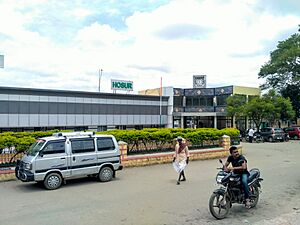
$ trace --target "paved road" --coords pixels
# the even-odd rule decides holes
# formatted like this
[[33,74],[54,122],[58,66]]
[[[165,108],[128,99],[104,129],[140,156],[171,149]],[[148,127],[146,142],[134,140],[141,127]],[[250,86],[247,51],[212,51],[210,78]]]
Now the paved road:
[[285,218],[296,221],[295,216],[300,216],[300,141],[291,141],[287,143],[244,143],[244,154],[248,160],[250,168],[259,167],[263,178],[261,198],[256,208],[247,210],[242,205],[234,205],[227,219],[217,221],[211,216],[208,210],[208,200],[212,192],[216,188],[215,183],[216,167],[220,166],[217,160],[195,161],[190,162],[186,172],[188,180],[180,185],[176,185],[177,175],[170,164],[133,168],[126,168],[118,173],[116,179],[108,183],[99,183],[91,179],[85,179],[69,182],[60,189],[53,191],[47,191],[34,183],[23,183],[19,181],[0,182],[0,189],[1,198],[0,205],[1,218],[0,225],[51,225],[55,224],[62,225],[102,224],[107,225],[179,225],[183,224],[196,225],[207,224],[211,225],[218,224],[253,224],[257,225],[264,224],[287,224],[281,221]]

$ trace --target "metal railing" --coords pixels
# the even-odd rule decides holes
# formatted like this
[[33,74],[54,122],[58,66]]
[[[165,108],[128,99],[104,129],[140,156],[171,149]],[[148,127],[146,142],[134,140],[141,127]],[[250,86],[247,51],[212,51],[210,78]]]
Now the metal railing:
[[23,153],[21,153],[16,155],[11,153],[3,153],[5,154],[0,154],[0,168],[10,167],[14,167],[16,164],[17,160],[22,158],[23,157]]
[[[130,155],[147,154],[162,153],[169,152],[173,152],[174,150],[174,143],[162,143],[164,144],[158,143],[149,143],[145,144],[141,142],[140,143],[130,144],[128,145],[128,149],[127,154]],[[207,140],[200,143],[194,144],[188,144],[189,151],[202,149],[219,147],[219,140]]]

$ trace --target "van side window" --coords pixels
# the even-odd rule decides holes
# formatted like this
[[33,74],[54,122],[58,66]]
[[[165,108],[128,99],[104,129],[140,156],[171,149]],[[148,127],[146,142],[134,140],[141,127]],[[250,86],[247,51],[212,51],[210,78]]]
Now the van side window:
[[101,137],[97,138],[97,145],[98,151],[114,150],[115,148],[114,142],[113,142],[112,138],[108,137]]
[[49,154],[65,153],[65,140],[60,140],[62,141],[54,141],[48,142],[48,143],[42,151],[44,155]]
[[72,153],[82,153],[91,152],[95,152],[94,139],[73,139],[72,141],[71,139]]

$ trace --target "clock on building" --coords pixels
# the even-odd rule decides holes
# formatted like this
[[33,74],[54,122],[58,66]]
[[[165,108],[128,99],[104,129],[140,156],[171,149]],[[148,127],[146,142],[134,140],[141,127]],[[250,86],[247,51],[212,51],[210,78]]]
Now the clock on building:
[[206,88],[206,75],[194,75],[193,78],[193,88]]

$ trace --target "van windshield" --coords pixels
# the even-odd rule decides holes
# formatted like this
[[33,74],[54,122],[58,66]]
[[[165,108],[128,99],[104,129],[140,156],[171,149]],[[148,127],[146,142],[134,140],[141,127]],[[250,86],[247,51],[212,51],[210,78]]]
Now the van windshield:
[[45,140],[39,139],[37,140],[36,141],[36,142],[31,145],[28,151],[28,155],[35,156],[37,152],[39,152],[44,144],[45,142]]

